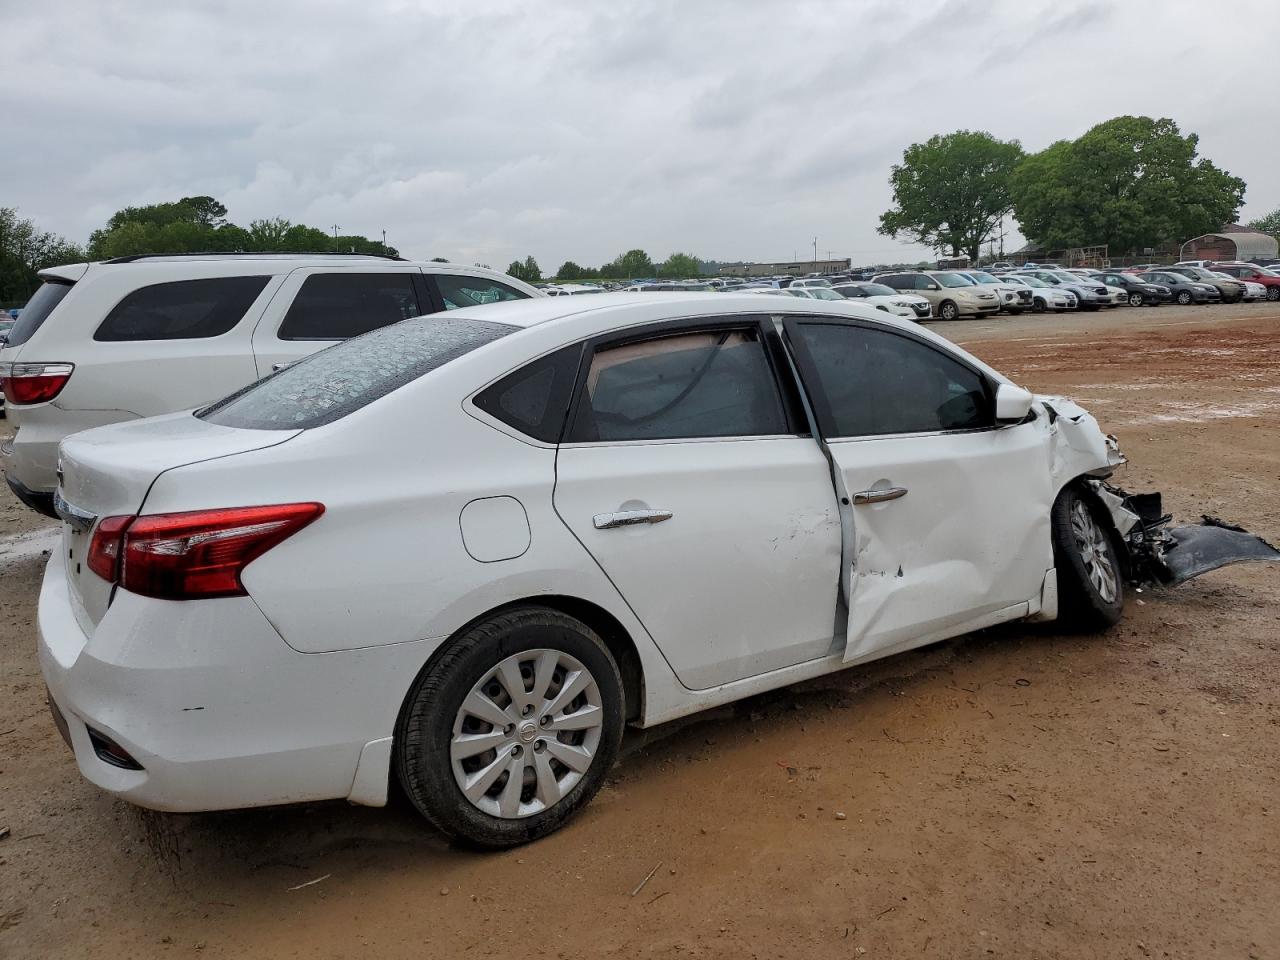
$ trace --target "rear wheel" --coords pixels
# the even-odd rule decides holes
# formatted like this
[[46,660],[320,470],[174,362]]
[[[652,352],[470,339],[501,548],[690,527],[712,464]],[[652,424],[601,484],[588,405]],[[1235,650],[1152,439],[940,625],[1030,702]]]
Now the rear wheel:
[[957,319],[959,315],[958,309],[955,303],[949,300],[943,302],[939,308],[939,318],[948,321]]
[[406,701],[396,739],[396,759],[400,781],[415,808],[452,838],[477,847],[497,849],[533,841],[559,828],[598,792],[616,757],[624,720],[622,680],[616,663],[599,636],[582,622],[549,608],[527,607],[501,613],[470,627],[454,641],[438,663],[418,680]]
[[1111,534],[1111,525],[1096,500],[1079,487],[1069,486],[1060,493],[1052,509],[1051,520],[1053,543],[1059,598],[1059,619],[1069,627],[1084,631],[1102,631],[1120,620],[1123,606],[1123,583],[1119,558]]

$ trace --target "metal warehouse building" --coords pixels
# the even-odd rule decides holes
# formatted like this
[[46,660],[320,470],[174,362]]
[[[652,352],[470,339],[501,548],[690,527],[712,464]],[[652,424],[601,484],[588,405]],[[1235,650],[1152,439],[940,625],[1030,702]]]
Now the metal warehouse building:
[[851,259],[837,259],[767,263],[750,263],[723,265],[719,268],[719,274],[725,276],[756,276],[791,275],[801,276],[808,273],[833,274],[848,271],[851,265]]
[[1186,242],[1181,246],[1180,259],[1185,260],[1197,259],[1219,261],[1248,261],[1258,258],[1276,258],[1279,244],[1276,238],[1234,224],[1221,232],[1202,235]]

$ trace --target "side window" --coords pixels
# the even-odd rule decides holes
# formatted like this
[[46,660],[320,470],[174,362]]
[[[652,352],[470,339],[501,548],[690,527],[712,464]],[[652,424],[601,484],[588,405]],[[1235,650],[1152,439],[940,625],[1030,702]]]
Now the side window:
[[596,350],[591,359],[569,439],[577,442],[782,435],[791,431],[777,384],[757,330],[750,328],[675,334]]
[[880,282],[897,290],[911,289],[911,284],[903,281],[909,279],[899,275],[891,275],[893,276],[884,277]]
[[452,309],[527,298],[528,295],[500,282],[483,277],[475,277],[439,274],[433,275],[446,309]]
[[905,289],[928,290],[933,279],[923,274],[916,274],[911,277],[911,284]]
[[803,322],[797,326],[824,401],[816,404],[823,430],[829,437],[862,437],[910,433],[983,429],[994,426],[994,409],[985,382],[977,372],[938,349],[907,336],[880,329],[852,325]]
[[423,313],[413,283],[413,274],[408,272],[368,273],[341,272],[328,274],[315,274],[306,278],[280,326],[278,337],[283,340],[345,340]]
[[244,276],[178,281],[141,287],[124,297],[107,315],[94,333],[94,340],[110,342],[207,338],[223,334],[234,328],[270,280],[268,276]]
[[583,345],[577,344],[535,361],[504,377],[477,395],[474,402],[479,408],[530,437],[549,443],[557,443],[560,439],[571,398]]

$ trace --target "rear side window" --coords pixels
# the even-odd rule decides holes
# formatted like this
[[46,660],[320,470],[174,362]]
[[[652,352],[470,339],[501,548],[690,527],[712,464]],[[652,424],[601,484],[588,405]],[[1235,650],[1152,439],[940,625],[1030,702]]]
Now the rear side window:
[[528,298],[528,295],[498,281],[483,277],[438,274],[433,275],[445,307],[449,310],[498,302]]
[[110,342],[210,338],[223,334],[235,327],[264,288],[270,278],[266,276],[244,276],[177,281],[141,287],[126,296],[109,312],[94,334],[94,340]]
[[981,429],[994,426],[994,409],[985,382],[977,372],[939,350],[910,337],[875,328],[852,325],[805,322],[797,325],[811,369],[816,373],[820,395],[815,405],[824,432],[830,437],[862,437],[899,434]]
[[73,284],[67,281],[47,280],[36,291],[22,310],[21,314],[10,330],[7,342],[9,346],[16,346],[27,342],[71,289]]
[[580,442],[757,436],[792,433],[764,347],[756,329],[732,329],[678,334],[596,350],[579,401],[570,440]]
[[583,347],[579,344],[558,351],[531,363],[499,380],[476,396],[475,403],[481,409],[532,438],[551,443],[559,442],[568,409]]
[[197,413],[197,417],[222,426],[252,429],[306,429],[331,423],[471,351],[519,329],[510,325],[474,320],[452,319],[437,315],[388,326],[311,355]]
[[281,324],[278,335],[281,340],[345,340],[426,312],[420,304],[411,273],[343,273],[315,274],[305,280]]

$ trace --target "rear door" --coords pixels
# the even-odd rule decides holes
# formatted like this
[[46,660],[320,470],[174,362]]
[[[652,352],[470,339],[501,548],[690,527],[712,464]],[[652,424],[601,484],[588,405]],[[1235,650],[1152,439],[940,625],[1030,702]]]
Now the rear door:
[[834,650],[841,543],[839,515],[828,464],[798,413],[794,384],[778,376],[787,363],[768,318],[722,319],[665,324],[591,342],[585,352],[565,441],[558,447],[554,503],[558,514],[620,591],[686,687],[704,689],[826,655]]
[[1043,435],[1032,422],[997,429],[994,417],[994,387],[980,371],[925,338],[873,322],[810,317],[787,319],[784,326],[837,475],[838,492],[852,517],[843,584],[849,607],[845,660],[861,660],[1025,614],[1053,563],[1049,530],[1050,480]]
[[412,264],[390,264],[352,268],[306,267],[293,270],[285,279],[257,325],[253,335],[253,352],[258,377],[267,375],[280,364],[289,363],[338,342],[399,321],[436,311],[420,270]]

